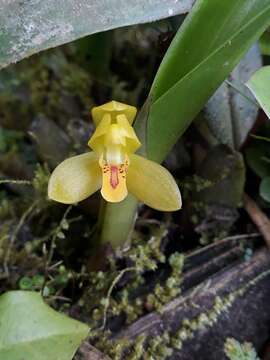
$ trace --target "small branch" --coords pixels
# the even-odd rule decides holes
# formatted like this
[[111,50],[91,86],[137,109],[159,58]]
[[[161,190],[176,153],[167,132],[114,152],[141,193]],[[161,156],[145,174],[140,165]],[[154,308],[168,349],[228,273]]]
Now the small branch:
[[47,268],[49,267],[53,257],[55,247],[55,243],[57,238],[58,232],[62,231],[62,224],[64,220],[66,220],[67,217],[72,208],[73,205],[69,205],[66,209],[64,213],[60,222],[57,227],[54,231],[52,238],[51,244],[48,255],[46,267]]
[[101,329],[103,330],[105,328],[107,319],[107,312],[110,304],[110,300],[112,292],[115,287],[125,273],[131,271],[136,271],[136,267],[130,267],[124,269],[116,276],[111,285],[109,289],[107,294],[106,301],[104,309],[103,322]]
[[0,185],[3,184],[10,184],[23,185],[27,185],[31,186],[32,184],[32,182],[27,180],[22,180],[6,179],[0,179]]
[[81,346],[79,350],[79,352],[83,357],[83,359],[81,360],[112,360],[108,356],[102,353],[93,346],[91,344],[84,342]]
[[270,247],[270,221],[269,219],[259,207],[254,200],[250,198],[247,194],[244,194],[243,200],[245,209],[249,215],[253,222],[258,228],[265,241],[269,249]]
[[64,220],[66,220],[67,217],[72,208],[73,205],[69,205],[66,209],[59,224],[57,226],[52,232],[52,237],[49,251],[47,252],[45,245],[43,249],[43,250],[45,257],[45,263],[44,270],[45,276],[43,284],[41,290],[41,294],[43,294],[44,289],[47,283],[47,277],[50,277],[49,272],[55,265],[50,265],[54,254],[55,245],[58,234],[58,232],[62,231],[62,224]]
[[21,228],[24,224],[26,220],[35,209],[38,204],[38,200],[36,200],[36,201],[32,203],[30,207],[26,209],[26,210],[21,217],[18,224],[15,229],[11,236],[8,248],[6,253],[5,256],[3,264],[5,275],[4,273],[4,277],[8,277],[9,275],[8,263],[10,258],[11,250],[19,232],[20,232]]

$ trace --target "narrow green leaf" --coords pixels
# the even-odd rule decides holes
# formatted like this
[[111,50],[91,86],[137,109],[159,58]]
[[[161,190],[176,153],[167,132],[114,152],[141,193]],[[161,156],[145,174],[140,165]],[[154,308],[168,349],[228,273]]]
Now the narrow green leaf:
[[270,177],[267,177],[263,179],[260,184],[260,190],[259,188],[260,195],[265,201],[270,202]]
[[148,119],[147,150],[149,158],[158,161],[162,161],[176,141],[183,133],[211,95],[237,64],[250,47],[254,43],[270,22],[270,0],[227,0],[222,2],[215,0],[198,0],[173,41],[160,67],[149,95],[152,100]]
[[262,54],[268,56],[270,56],[270,29],[267,29],[260,38],[259,40],[259,44],[261,51]]
[[210,182],[210,185],[197,193],[196,198],[204,203],[219,204],[231,207],[238,207],[241,203],[245,182],[245,166],[241,153],[234,151],[227,146],[223,145],[218,145],[220,146],[213,147],[209,150],[201,166],[198,170],[198,175],[202,178]]
[[245,152],[245,158],[248,165],[255,173],[258,176],[262,179],[270,176],[270,165],[269,167],[270,159],[270,148],[269,144],[270,140],[270,122],[266,122],[263,126],[261,126],[257,135],[251,135],[252,139],[251,144],[247,148]]
[[189,11],[194,0],[181,0],[177,1],[173,0],[104,0],[100,1],[78,0],[44,0],[28,1],[15,0],[11,1],[5,1],[1,3],[0,22],[1,26],[0,37],[1,48],[0,49],[0,68],[40,51],[46,49],[60,45],[91,34],[111,29],[133,24],[149,22]]
[[0,297],[0,359],[7,360],[71,360],[79,345],[86,337],[89,330],[86,325],[70,318],[55,311],[43,302],[42,298],[39,293],[24,291],[12,291],[4,294]]
[[209,100],[205,107],[204,115],[207,121],[207,124],[211,132],[220,143],[226,144],[238,150],[245,141],[257,118],[259,106],[245,84],[253,73],[262,66],[262,58],[257,44],[250,49],[230,75],[228,80],[223,83]]
[[257,135],[251,134],[252,137],[258,140],[262,140],[268,142],[270,142],[270,138],[269,137]]
[[266,160],[269,159],[269,153],[268,146],[264,144],[260,144],[262,145],[252,146],[246,150],[245,155],[246,153],[246,160],[248,165],[259,177],[263,178],[267,176],[270,176],[270,169],[269,162]]
[[265,112],[268,117],[270,118],[270,66],[265,66],[260,69],[253,74],[253,75],[247,83],[247,87],[251,90],[254,95],[262,108]]

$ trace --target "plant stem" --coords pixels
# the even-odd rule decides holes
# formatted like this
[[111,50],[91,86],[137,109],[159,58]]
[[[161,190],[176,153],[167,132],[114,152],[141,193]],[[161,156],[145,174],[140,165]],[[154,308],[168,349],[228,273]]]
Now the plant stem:
[[103,204],[101,211],[98,227],[100,245],[105,245],[103,244],[109,243],[114,249],[125,244],[130,240],[130,236],[132,232],[136,217],[137,207],[138,203],[135,197],[129,194],[125,200],[119,203],[109,203]]

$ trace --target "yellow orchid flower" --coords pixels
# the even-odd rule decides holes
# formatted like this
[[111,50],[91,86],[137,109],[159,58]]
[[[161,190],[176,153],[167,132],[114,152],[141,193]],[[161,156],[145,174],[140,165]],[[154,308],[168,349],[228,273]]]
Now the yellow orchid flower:
[[48,188],[48,197],[61,203],[70,204],[84,200],[99,189],[104,199],[109,202],[120,202],[127,196],[128,192],[152,208],[163,211],[174,211],[181,208],[181,196],[177,184],[171,175],[165,168],[158,164],[134,153],[141,145],[132,126],[137,111],[135,107],[114,101],[92,108],[92,116],[96,126],[96,130],[87,144],[93,151],[69,158],[58,165],[50,177]]

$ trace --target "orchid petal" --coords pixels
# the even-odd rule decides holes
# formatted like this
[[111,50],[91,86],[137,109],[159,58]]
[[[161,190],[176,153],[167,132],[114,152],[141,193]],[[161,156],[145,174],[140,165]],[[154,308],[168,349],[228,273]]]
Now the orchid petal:
[[166,211],[172,211],[179,210],[182,204],[180,191],[172,175],[162,166],[154,162],[140,156],[133,154],[129,156],[130,160],[127,176],[127,190],[145,204],[157,210]]
[[109,130],[110,129],[111,121],[111,117],[109,114],[105,114],[97,127],[94,133],[91,137],[88,143],[88,146],[93,150],[97,152],[98,152],[103,148],[104,142],[104,137]]
[[49,198],[62,203],[69,204],[75,203],[83,200],[98,190],[101,186],[102,174],[96,154],[94,152],[90,152],[84,154],[72,157],[67,159],[58,165],[51,175],[48,186],[48,194]]
[[121,130],[122,135],[126,138],[126,148],[129,154],[130,153],[134,153],[141,145],[141,144],[133,128],[130,124],[125,115],[122,114],[117,116],[117,123]]
[[131,126],[135,118],[137,111],[136,107],[132,106],[120,102],[114,101],[112,101],[97,107],[94,107],[91,112],[92,112],[92,116],[94,121],[97,127],[104,115],[105,114],[110,114],[111,118],[115,123],[116,117],[116,116],[122,114],[126,115],[128,122],[129,120],[129,122]]

